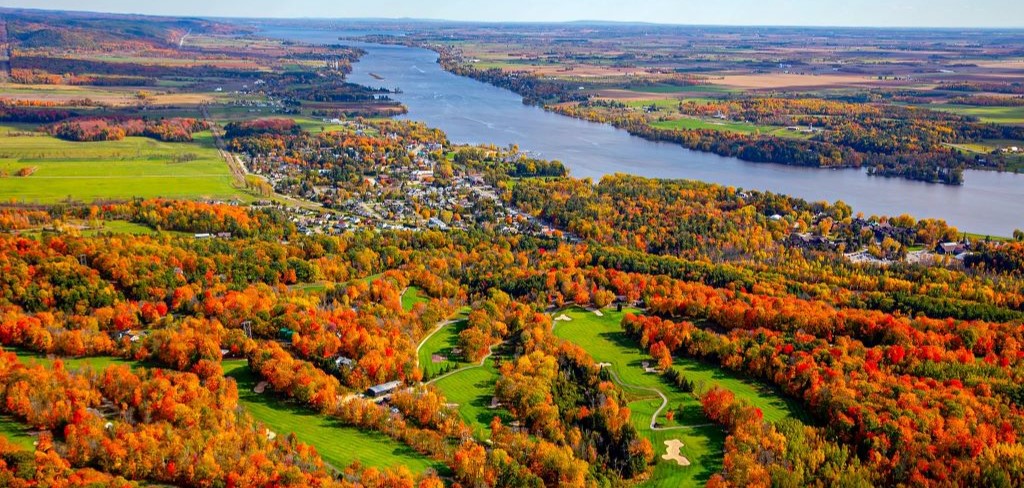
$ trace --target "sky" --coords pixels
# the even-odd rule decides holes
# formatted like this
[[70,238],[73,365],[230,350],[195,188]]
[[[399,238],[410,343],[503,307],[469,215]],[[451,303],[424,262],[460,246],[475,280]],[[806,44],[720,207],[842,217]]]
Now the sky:
[[78,10],[165,15],[298,18],[409,18],[472,21],[534,21],[549,22],[583,20],[622,21],[710,25],[777,25],[911,27],[1024,27],[1024,1],[1020,0],[516,0],[512,1],[468,0],[187,0],[161,1],[119,0],[0,0],[0,6],[66,10]]

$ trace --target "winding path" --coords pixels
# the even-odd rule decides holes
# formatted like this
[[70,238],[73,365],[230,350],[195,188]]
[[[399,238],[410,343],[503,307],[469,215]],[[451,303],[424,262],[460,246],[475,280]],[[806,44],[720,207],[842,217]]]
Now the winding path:
[[617,373],[611,366],[607,368],[614,381],[622,387],[629,389],[653,392],[662,400],[662,404],[652,415],[650,423],[651,430],[656,431],[662,431],[688,429],[692,429],[710,426],[715,424],[709,423],[683,426],[661,427],[657,426],[656,420],[667,407],[669,402],[667,396],[658,389],[629,384],[621,380]]
[[483,367],[488,359],[492,356],[495,348],[502,343],[489,346],[488,352],[480,361],[479,363],[463,367],[442,375],[434,378],[423,384],[429,385],[447,377],[469,370]]
[[427,341],[434,335],[442,329],[447,326],[455,323],[461,320],[465,320],[460,318],[461,319],[449,319],[437,325],[430,333],[423,337],[417,347],[415,352],[416,358],[416,366],[419,367],[419,355],[420,351]]

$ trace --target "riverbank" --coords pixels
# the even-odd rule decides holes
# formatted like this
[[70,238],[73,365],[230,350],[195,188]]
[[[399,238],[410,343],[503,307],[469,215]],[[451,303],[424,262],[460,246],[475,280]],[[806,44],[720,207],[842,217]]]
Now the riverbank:
[[[594,123],[555,114],[534,106],[524,105],[522,98],[513,92],[443,71],[436,53],[421,48],[353,42],[367,53],[354,65],[347,82],[403,90],[393,97],[409,108],[407,114],[399,118],[419,121],[444,131],[452,142],[470,144],[516,145],[534,157],[561,161],[574,177],[597,180],[606,175],[623,173],[655,178],[700,180],[734,187],[791,195],[810,201],[843,201],[867,216],[911,214],[918,218],[943,218],[952,225],[984,235],[1009,235],[1021,225],[1020,215],[1024,215],[1024,175],[966,170],[963,186],[936,185],[897,178],[867,178],[863,169],[822,169],[762,163],[752,163],[689,150],[674,144],[651,142],[605,124]],[[316,43],[334,43],[339,37],[336,32],[295,29],[273,33],[292,40]],[[371,72],[386,78],[383,82],[370,76]]]

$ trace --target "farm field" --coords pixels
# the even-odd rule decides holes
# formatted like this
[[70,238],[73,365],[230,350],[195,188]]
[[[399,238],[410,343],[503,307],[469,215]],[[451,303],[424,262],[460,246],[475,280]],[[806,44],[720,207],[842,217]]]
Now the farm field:
[[976,117],[982,122],[1002,124],[1024,124],[1024,107],[975,106],[946,104],[927,104],[919,107],[935,110],[949,112],[961,115],[972,116]]
[[686,93],[690,92],[701,93],[727,93],[735,91],[727,87],[715,85],[684,85],[656,84],[655,85],[631,87],[625,89],[630,91],[642,93],[656,93],[660,94],[677,93]]
[[707,129],[734,132],[745,134],[756,134],[771,135],[784,138],[803,139],[809,139],[813,134],[790,130],[784,127],[755,125],[741,122],[721,121],[713,121],[691,118],[682,118],[674,120],[655,122],[650,126],[663,129]]
[[357,460],[364,465],[379,468],[404,466],[414,473],[420,473],[429,469],[442,470],[444,466],[421,455],[410,448],[379,433],[365,432],[345,426],[334,420],[287,401],[275,398],[268,394],[258,394],[252,391],[258,381],[245,360],[230,360],[223,363],[225,375],[234,378],[238,384],[239,400],[249,413],[277,435],[295,434],[298,439],[315,447],[322,458],[336,469],[343,469]]
[[[134,197],[201,198],[216,199],[245,198],[244,194],[234,187],[229,169],[215,148],[209,132],[197,134],[194,143],[166,143],[139,137],[130,137],[120,141],[88,142],[69,142],[45,135],[25,135],[26,127],[0,125],[0,170],[10,175],[0,179],[0,191],[5,199],[31,203],[52,203],[70,198],[81,201],[100,199],[122,199]],[[28,177],[12,176],[25,168],[34,170]]]
[[[603,317],[580,307],[554,313],[556,318],[563,314],[571,320],[555,320],[555,335],[582,346],[597,362],[610,363],[613,377],[634,400],[629,404],[634,414],[632,419],[638,430],[650,440],[658,454],[652,486],[678,486],[702,482],[719,470],[725,435],[719,427],[710,425],[701,408],[700,404],[693,395],[682,391],[659,375],[645,372],[641,363],[654,361],[622,330],[621,321],[626,312],[638,312],[629,309],[621,312],[608,309],[602,310]],[[789,417],[804,419],[805,415],[795,404],[754,383],[743,380],[722,370],[691,359],[675,358],[674,367],[701,388],[716,385],[729,389],[737,396],[762,409],[766,420],[776,420]],[[664,440],[679,439],[684,443],[680,453],[693,463],[686,468],[660,458],[665,449]],[[652,419],[663,400],[652,390],[659,390],[668,399],[668,407],[655,419],[659,427],[666,427],[671,430],[655,430],[651,428]],[[663,416],[668,409],[677,411],[675,419],[670,422]]]

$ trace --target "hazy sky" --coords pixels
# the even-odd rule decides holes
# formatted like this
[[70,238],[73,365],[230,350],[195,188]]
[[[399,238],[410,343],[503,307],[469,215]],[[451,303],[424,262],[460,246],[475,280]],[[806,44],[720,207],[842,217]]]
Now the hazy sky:
[[593,20],[635,21],[687,24],[767,25],[993,27],[1024,27],[1024,0],[510,0],[205,0],[0,0],[0,6],[178,15],[256,17],[315,17],[348,18],[365,17],[500,21],[548,21]]

